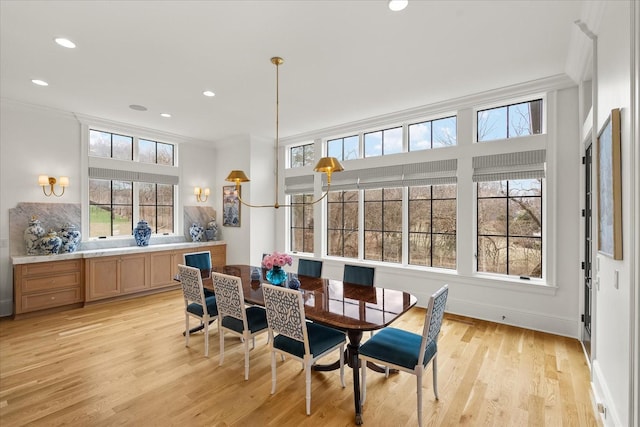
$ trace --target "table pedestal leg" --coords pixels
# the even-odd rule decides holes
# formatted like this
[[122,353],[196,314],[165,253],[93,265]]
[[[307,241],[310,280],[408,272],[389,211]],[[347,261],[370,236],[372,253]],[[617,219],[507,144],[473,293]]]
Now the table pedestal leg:
[[360,371],[359,373],[360,364],[358,359],[360,342],[362,338],[362,331],[354,330],[349,330],[347,333],[349,339],[349,343],[347,345],[347,358],[349,366],[353,369],[354,404],[355,408],[355,422],[357,426],[363,424],[360,391]]

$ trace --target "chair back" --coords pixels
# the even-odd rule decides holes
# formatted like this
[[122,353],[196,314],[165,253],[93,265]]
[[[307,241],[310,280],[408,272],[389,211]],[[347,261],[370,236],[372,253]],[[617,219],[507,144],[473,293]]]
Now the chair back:
[[374,280],[374,275],[375,269],[370,267],[358,266],[345,264],[344,268],[343,277],[343,282],[360,285],[369,286],[373,286]]
[[297,275],[303,275],[312,277],[317,278],[321,277],[322,268],[323,262],[318,260],[300,259],[298,261],[298,266]]
[[188,266],[195,267],[201,270],[211,269],[212,265],[211,257],[211,253],[208,251],[204,251],[200,252],[186,253],[183,256],[184,264]]
[[263,283],[262,287],[264,298],[267,321],[271,336],[275,333],[280,334],[297,341],[304,342],[305,354],[310,354],[307,332],[305,321],[304,303],[302,295],[299,291]]
[[223,320],[228,316],[242,321],[245,329],[247,329],[246,313],[244,303],[244,297],[241,278],[224,274],[212,272],[213,285],[215,292],[219,318]]
[[193,302],[202,305],[204,314],[207,315],[207,305],[205,301],[204,292],[200,269],[180,264],[178,265],[179,277],[181,283],[186,307]]
[[423,329],[418,365],[423,364],[424,360],[426,346],[432,341],[437,341],[440,332],[448,294],[448,285],[445,284],[430,297],[424,324]]

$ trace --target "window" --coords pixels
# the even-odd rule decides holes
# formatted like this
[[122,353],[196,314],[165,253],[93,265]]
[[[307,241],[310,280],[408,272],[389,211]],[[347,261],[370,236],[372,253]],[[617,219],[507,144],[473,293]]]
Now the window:
[[290,211],[291,234],[290,239],[290,250],[293,252],[303,252],[314,253],[314,204],[310,204],[313,202],[313,194],[295,194],[291,196],[290,202],[291,206]]
[[402,259],[402,188],[382,188],[364,190],[364,259],[400,263]]
[[403,151],[402,144],[402,127],[397,127],[395,128],[377,131],[364,134],[364,153],[365,157],[371,157],[380,156],[397,153],[401,153]]
[[480,142],[502,139],[512,138],[521,136],[538,134],[542,133],[542,109],[543,103],[541,98],[536,100],[477,111],[477,141]]
[[293,168],[307,166],[312,164],[314,160],[314,143],[299,146],[291,147],[290,150],[290,167]]
[[456,269],[456,223],[457,215],[456,184],[409,187],[408,196],[409,225],[408,229],[409,233],[409,264],[452,269]]
[[478,271],[538,278],[542,278],[542,179],[523,179],[521,180],[511,180],[478,182],[477,187],[477,243]]
[[327,155],[330,157],[335,157],[340,161],[358,159],[359,157],[359,139],[357,135],[348,137],[340,138],[327,141]]
[[[133,225],[140,220],[147,221],[155,234],[166,234],[174,232],[175,204],[175,186],[178,182],[178,171],[175,165],[175,145],[91,129],[89,135],[89,237],[122,236],[132,235]],[[140,163],[150,164],[142,169]]]
[[409,151],[414,151],[451,146],[457,145],[457,120],[456,115],[455,116],[412,124],[408,126]]
[[330,191],[327,197],[327,255],[354,258],[358,258],[358,231],[359,209],[359,190],[351,190],[347,191]]

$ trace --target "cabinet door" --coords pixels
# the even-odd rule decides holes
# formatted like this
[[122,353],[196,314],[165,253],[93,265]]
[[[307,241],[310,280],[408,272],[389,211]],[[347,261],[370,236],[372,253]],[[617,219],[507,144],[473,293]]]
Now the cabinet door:
[[147,253],[142,255],[129,255],[121,257],[119,265],[121,293],[127,293],[139,291],[147,289],[149,286],[149,257]]
[[95,258],[89,260],[86,266],[87,270],[87,301],[116,296],[120,294],[120,286],[118,278],[118,271],[119,257],[105,257],[103,258]]
[[180,284],[173,280],[173,273],[175,269],[173,268],[175,261],[177,255],[173,252],[159,252],[150,254],[150,287],[156,287],[165,286],[173,284]]

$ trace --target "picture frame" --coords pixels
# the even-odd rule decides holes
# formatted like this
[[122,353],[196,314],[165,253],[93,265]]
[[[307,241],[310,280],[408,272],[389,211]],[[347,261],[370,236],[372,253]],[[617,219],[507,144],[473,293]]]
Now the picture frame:
[[619,109],[613,109],[598,135],[597,144],[598,204],[598,252],[616,260],[621,260],[623,256],[622,233],[621,154],[621,118]]
[[238,197],[240,196],[239,189],[237,190],[235,186],[232,185],[228,186],[223,186],[223,226],[232,227],[240,227],[241,223],[241,206]]

